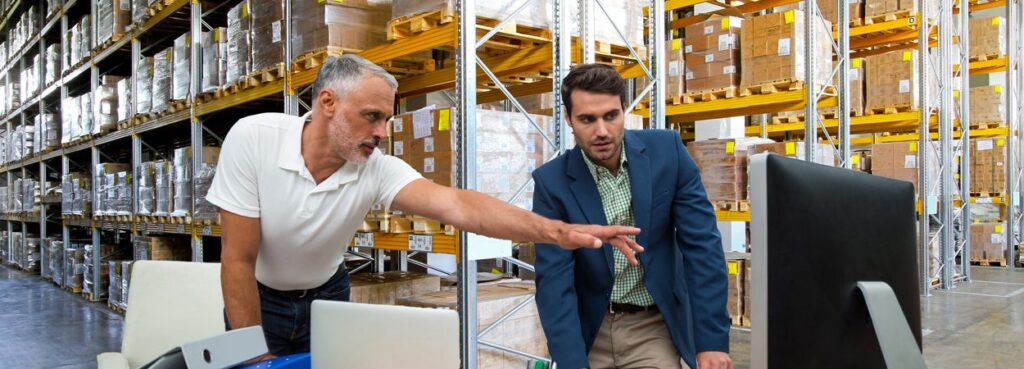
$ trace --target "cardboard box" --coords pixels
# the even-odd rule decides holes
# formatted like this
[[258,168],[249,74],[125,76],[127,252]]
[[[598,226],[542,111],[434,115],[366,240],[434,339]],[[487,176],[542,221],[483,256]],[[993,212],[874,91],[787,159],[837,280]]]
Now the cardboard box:
[[412,272],[387,272],[383,273],[360,273],[351,275],[351,301],[360,303],[394,305],[397,300],[440,291],[440,277]]
[[[752,156],[761,153],[768,152],[787,157],[799,160],[804,160],[806,152],[806,144],[802,141],[769,143],[755,145],[750,148],[748,155]],[[836,165],[835,154],[835,150],[830,144],[819,144],[814,146],[815,152],[815,163],[833,167]]]
[[685,62],[685,75],[687,92],[693,92],[719,89],[738,86],[740,79],[740,47],[741,31],[744,25],[744,19],[737,16],[714,14],[703,21],[685,27],[686,37],[684,42]]
[[[541,326],[535,302],[531,302],[493,330],[480,338],[491,342],[542,357],[548,356],[546,339]],[[535,284],[526,282],[509,282],[490,285],[480,285],[477,290],[477,308],[479,329],[484,329],[513,308],[535,294]],[[397,300],[398,305],[434,308],[458,309],[456,290],[447,290]],[[527,360],[523,357],[481,347],[478,359],[478,368],[518,369],[527,366]]]
[[1001,261],[1005,263],[1006,259],[1005,250],[1005,239],[1004,224],[1000,222],[998,223],[981,223],[971,224],[970,228],[971,242],[971,251],[970,256],[972,261]]
[[152,260],[175,261],[191,261],[192,250],[190,240],[185,237],[138,236],[133,245],[134,260]]
[[130,0],[99,0],[97,3],[97,44],[101,44],[118,36],[123,36],[125,30],[131,22],[131,4]]
[[[682,45],[681,47],[682,39],[668,40],[665,48],[666,52],[665,60],[667,64],[667,68],[665,76],[666,86],[666,97],[679,96],[686,92],[685,85],[686,68],[685,59]],[[638,83],[636,88],[642,90],[646,85],[646,80],[642,83]]]
[[[885,143],[872,145],[871,170],[872,174],[905,181],[913,183],[916,193],[918,189],[918,147],[917,142],[898,142],[896,143]],[[935,154],[928,154],[929,163],[927,168],[930,182],[934,184],[937,179],[937,173],[938,162]]]
[[753,137],[734,139],[717,139],[687,143],[687,148],[701,172],[701,178],[710,201],[741,201],[747,199],[747,160],[748,150],[755,145],[774,142],[772,140]]
[[225,85],[227,80],[228,46],[227,38],[228,36],[227,28],[220,27],[214,28],[210,31],[203,34],[201,41],[202,51],[200,93],[211,93],[216,91],[220,87]]
[[[817,4],[822,14],[827,20],[833,24],[836,24],[838,20],[838,1],[828,0],[818,0]],[[864,4],[863,0],[848,0],[848,13],[850,22],[854,24],[861,24],[859,21],[863,19],[864,11]]]
[[1006,193],[1006,169],[1005,165],[1006,155],[1005,138],[993,138],[991,139],[976,139],[971,141],[971,192],[980,193],[984,192],[991,193]]
[[919,86],[918,59],[918,50],[903,50],[866,57],[866,89],[865,110],[892,108],[897,107],[905,107],[911,110],[917,109],[919,100],[918,93]]
[[227,53],[226,76],[225,86],[236,83],[251,72],[251,24],[248,0],[243,0],[228,11],[227,41],[228,45]]
[[986,18],[974,18],[970,20],[969,30],[970,44],[970,54],[971,60],[978,60],[981,58],[990,59],[1007,55],[1006,27],[1007,23],[1005,17],[996,17]]
[[742,61],[741,66],[742,77],[741,82],[743,87],[786,80],[793,81],[805,80],[807,68],[812,68],[815,74],[815,81],[820,84],[828,84],[832,69],[832,51],[831,24],[827,22],[817,22],[815,49],[810,51],[815,53],[815,63],[812,67],[805,65],[805,54],[808,50],[803,47],[805,38],[804,31],[805,13],[799,9],[748,18],[741,32]]
[[157,113],[165,111],[169,108],[169,101],[172,95],[172,87],[174,55],[174,46],[160,51],[153,56],[154,67],[153,72],[151,113]]
[[147,57],[143,56],[138,63],[138,69],[135,76],[136,83],[135,114],[147,114],[152,112],[153,94],[153,83],[154,61],[154,57]]
[[[189,99],[190,92],[191,72],[191,55],[192,41],[190,33],[185,33],[177,38],[174,42],[172,77],[172,83],[171,100],[185,100]],[[201,41],[205,36],[205,31],[199,36]]]
[[1005,122],[1006,116],[1006,95],[1002,85],[995,85],[989,86],[972,87],[970,90],[969,103],[971,125],[976,126],[979,124],[1001,124]]
[[249,9],[252,28],[250,34],[251,42],[251,50],[252,72],[273,68],[284,61],[283,25],[284,7],[282,0],[262,0],[249,2]]
[[330,47],[352,50],[364,50],[386,42],[387,30],[386,25],[390,17],[391,8],[385,4],[371,4],[349,1],[297,0],[291,2],[292,10],[291,14],[292,38],[289,43],[293,58],[306,53]]

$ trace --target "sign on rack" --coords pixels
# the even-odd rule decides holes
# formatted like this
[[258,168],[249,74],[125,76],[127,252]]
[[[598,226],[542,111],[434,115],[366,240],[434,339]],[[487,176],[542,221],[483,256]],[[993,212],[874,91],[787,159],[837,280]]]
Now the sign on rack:
[[432,252],[432,246],[433,237],[430,235],[421,235],[409,234],[408,250],[411,251]]

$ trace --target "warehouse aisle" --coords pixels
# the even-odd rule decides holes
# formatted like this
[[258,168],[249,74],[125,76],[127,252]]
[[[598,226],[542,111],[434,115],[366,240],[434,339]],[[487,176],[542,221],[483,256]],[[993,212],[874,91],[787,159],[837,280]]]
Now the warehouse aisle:
[[31,275],[0,266],[0,343],[0,368],[96,368],[95,356],[100,352],[119,351],[123,318],[111,311],[104,304],[87,302],[83,298],[61,290],[53,284],[44,280],[37,275]]

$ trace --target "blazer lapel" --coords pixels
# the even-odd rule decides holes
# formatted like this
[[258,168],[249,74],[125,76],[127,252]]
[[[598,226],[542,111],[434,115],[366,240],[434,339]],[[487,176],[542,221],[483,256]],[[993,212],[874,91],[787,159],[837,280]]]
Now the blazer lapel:
[[[637,227],[641,229],[641,234],[637,237],[637,241],[641,246],[648,247],[647,243],[651,216],[652,203],[652,184],[649,157],[645,154],[646,148],[637,136],[627,131],[626,136],[626,155],[628,163],[628,169],[630,176],[630,184],[633,208]],[[640,253],[641,261],[645,261],[647,253]]]
[[[569,153],[567,169],[567,175],[572,179],[571,188],[574,196],[589,224],[602,225],[607,225],[608,223],[603,209],[603,205],[593,177],[583,158],[583,153],[578,146]],[[614,274],[612,247],[603,247],[609,273]]]

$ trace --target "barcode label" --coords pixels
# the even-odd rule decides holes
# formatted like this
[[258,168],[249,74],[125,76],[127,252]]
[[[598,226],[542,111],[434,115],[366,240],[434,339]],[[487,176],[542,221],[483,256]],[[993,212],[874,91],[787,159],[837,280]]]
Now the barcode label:
[[424,152],[434,152],[434,142],[433,137],[428,137],[424,138]]
[[354,246],[358,247],[362,247],[373,248],[374,246],[374,238],[372,233],[356,232],[354,240]]
[[281,41],[281,21],[276,21],[272,23],[272,41],[273,43],[277,43]]
[[432,236],[428,235],[409,235],[409,239],[408,246],[409,251],[413,251],[432,252]]
[[780,56],[786,56],[790,55],[791,51],[791,38],[783,38],[778,40],[778,47],[777,54]]

